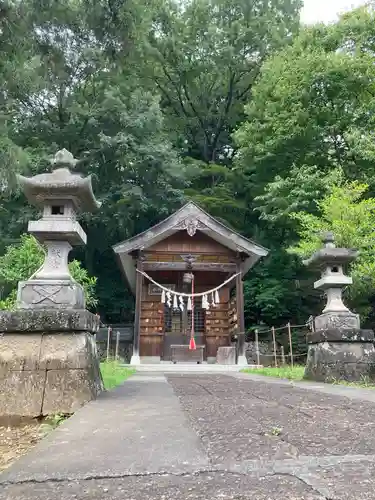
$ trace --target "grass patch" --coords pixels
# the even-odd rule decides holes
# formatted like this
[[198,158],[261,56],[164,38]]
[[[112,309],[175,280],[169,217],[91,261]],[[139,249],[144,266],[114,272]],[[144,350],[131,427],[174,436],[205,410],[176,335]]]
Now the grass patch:
[[[305,365],[294,365],[294,367],[288,366],[255,368],[251,368],[240,370],[244,373],[254,374],[277,378],[300,381],[307,381],[303,379],[305,369]],[[333,385],[344,385],[350,387],[358,387],[371,389],[375,389],[375,384],[367,377],[362,377],[361,381],[355,382],[351,382],[341,379],[327,379],[325,383]]]
[[358,387],[371,389],[375,389],[375,383],[371,381],[369,377],[365,376],[361,376],[361,381],[355,382],[350,382],[342,379],[338,380],[337,379],[327,380],[327,383],[330,383],[334,385],[344,385],[350,387]]
[[121,366],[118,361],[107,361],[100,363],[100,367],[105,389],[110,390],[121,384],[135,372],[135,370]]
[[50,433],[53,430],[60,426],[68,417],[70,416],[62,413],[58,413],[56,414],[48,415],[43,421],[43,422],[40,426],[39,430],[41,437],[43,437]]
[[255,374],[272,377],[284,379],[295,380],[302,380],[304,375],[305,365],[294,365],[294,367],[289,366],[273,367],[251,368],[241,370],[244,373]]

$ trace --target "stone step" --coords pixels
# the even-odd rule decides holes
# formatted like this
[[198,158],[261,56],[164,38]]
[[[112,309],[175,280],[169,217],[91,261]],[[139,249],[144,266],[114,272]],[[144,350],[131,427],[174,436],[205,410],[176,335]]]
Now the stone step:
[[123,366],[130,368],[135,368],[137,372],[180,373],[215,373],[240,372],[244,368],[259,368],[259,365],[249,365],[245,366],[237,365],[227,365],[207,364],[185,363],[168,364],[166,363],[155,364],[150,364],[130,365],[124,364]]

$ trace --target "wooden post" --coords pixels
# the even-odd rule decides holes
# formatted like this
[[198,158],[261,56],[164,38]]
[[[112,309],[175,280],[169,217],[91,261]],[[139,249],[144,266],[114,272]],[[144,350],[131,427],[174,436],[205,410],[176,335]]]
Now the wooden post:
[[[143,276],[140,272],[136,272],[136,295],[135,308],[134,331],[133,350],[133,354],[131,360],[131,364],[140,364],[140,324],[141,308],[142,296],[143,280]],[[137,261],[136,267],[138,271],[143,271],[143,260],[141,255],[139,255]]]
[[293,355],[292,338],[291,333],[291,326],[289,321],[287,325],[288,330],[289,344],[290,352],[291,366],[293,369],[294,364]]
[[120,333],[118,330],[116,333],[116,340],[115,355],[115,359],[118,360],[119,345],[120,337]]
[[275,333],[275,329],[272,325],[271,331],[272,329],[273,345],[274,351],[274,355],[275,367],[277,367],[278,366],[277,361],[277,357],[276,342]]
[[107,347],[106,358],[107,362],[109,361],[110,351],[110,343],[111,327],[109,326],[107,330]]
[[255,342],[256,354],[257,364],[258,366],[260,365],[260,361],[259,344],[259,340],[258,331],[256,328],[255,333]]
[[238,328],[237,332],[238,338],[238,364],[247,364],[245,349],[245,331],[244,308],[243,284],[241,270],[241,265],[239,262],[237,265],[237,270],[238,274],[236,280],[236,292],[237,314],[237,320]]
[[284,346],[281,346],[281,354],[282,364],[284,367],[285,363],[285,357]]

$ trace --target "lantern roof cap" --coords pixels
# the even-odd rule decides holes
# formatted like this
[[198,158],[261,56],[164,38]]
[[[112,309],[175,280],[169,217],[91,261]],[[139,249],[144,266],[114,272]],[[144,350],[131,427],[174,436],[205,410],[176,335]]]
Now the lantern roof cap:
[[26,197],[31,204],[42,207],[52,200],[62,200],[71,199],[79,210],[89,212],[91,212],[99,208],[102,204],[94,196],[92,188],[92,180],[91,175],[86,177],[78,173],[72,173],[69,169],[75,167],[77,161],[69,151],[62,149],[56,153],[55,157],[51,160],[51,164],[56,168],[52,172],[48,173],[39,174],[32,177],[26,177],[21,175],[17,175],[18,181]]
[[303,261],[304,265],[311,267],[320,268],[336,265],[345,265],[357,259],[359,253],[356,249],[338,248],[334,244],[335,240],[333,232],[326,232],[322,234],[322,240],[324,247],[318,250],[308,259]]

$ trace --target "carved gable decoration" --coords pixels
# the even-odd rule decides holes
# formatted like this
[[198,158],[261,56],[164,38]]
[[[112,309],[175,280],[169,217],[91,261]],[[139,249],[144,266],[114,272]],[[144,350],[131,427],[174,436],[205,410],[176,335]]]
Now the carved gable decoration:
[[204,229],[206,227],[200,220],[195,217],[188,217],[182,221],[177,227],[179,228],[177,229],[185,229],[187,232],[189,236],[193,237],[196,233],[196,231],[200,229]]

